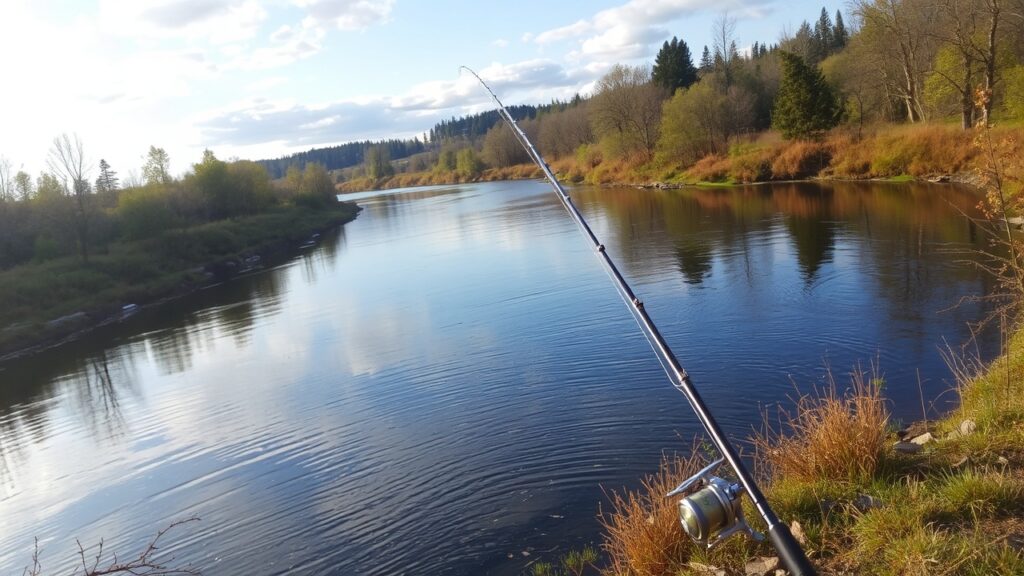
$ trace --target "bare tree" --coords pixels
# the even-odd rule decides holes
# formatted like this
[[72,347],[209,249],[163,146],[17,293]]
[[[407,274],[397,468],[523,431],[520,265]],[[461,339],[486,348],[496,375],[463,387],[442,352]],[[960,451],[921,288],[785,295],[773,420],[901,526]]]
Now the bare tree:
[[75,230],[82,260],[88,263],[88,237],[91,212],[91,188],[88,176],[89,166],[85,157],[83,145],[77,135],[70,136],[66,133],[54,139],[47,161],[50,171],[61,179],[65,195],[73,197],[75,201]]
[[659,136],[661,108],[668,91],[650,82],[650,70],[642,66],[635,67],[616,65],[597,82],[596,93],[589,107],[595,133],[602,138],[608,138],[620,153],[640,152],[646,160],[651,157]]
[[16,198],[15,191],[15,184],[12,173],[12,165],[9,159],[0,155],[0,202],[12,201]]
[[[861,34],[872,50],[877,51],[886,65],[879,70],[886,82],[886,86],[893,96],[902,102],[908,122],[925,121],[926,115],[922,100],[924,74],[929,69],[935,49],[935,45],[927,31],[934,23],[934,8],[928,0],[854,0],[853,11],[861,22]],[[894,71],[889,66],[896,66]]]

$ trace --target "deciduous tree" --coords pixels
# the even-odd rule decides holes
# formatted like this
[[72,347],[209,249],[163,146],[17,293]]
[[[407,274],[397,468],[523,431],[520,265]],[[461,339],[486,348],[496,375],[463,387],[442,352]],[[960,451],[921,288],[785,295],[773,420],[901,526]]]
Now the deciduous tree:
[[143,167],[143,178],[146,184],[168,184],[171,180],[170,171],[170,160],[169,156],[165,150],[151,145],[147,155],[147,160]]
[[616,65],[598,81],[595,95],[591,103],[590,112],[595,134],[607,144],[613,154],[639,153],[646,158],[650,157],[657,143],[660,126],[661,106],[667,91],[650,82],[650,71],[645,67]]
[[82,143],[76,135],[70,136],[66,133],[54,139],[47,161],[50,170],[62,180],[62,187],[65,195],[72,197],[75,201],[74,222],[80,256],[84,262],[88,262],[89,252],[89,226],[93,210],[91,195],[91,188],[88,176],[89,168]]

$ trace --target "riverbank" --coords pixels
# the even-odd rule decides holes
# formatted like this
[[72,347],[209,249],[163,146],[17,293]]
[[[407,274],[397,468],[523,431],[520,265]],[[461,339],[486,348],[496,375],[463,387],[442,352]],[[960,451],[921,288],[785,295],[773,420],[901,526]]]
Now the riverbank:
[[[753,437],[755,467],[767,497],[778,516],[790,526],[820,574],[1024,574],[1024,330],[1017,330],[1009,340],[1004,354],[986,366],[974,363],[955,362],[960,407],[942,418],[903,425],[891,421],[879,388],[885,383],[873,375],[855,375],[851,393],[839,395],[834,388],[818,397],[800,399],[792,412],[781,417],[782,434],[767,432]],[[675,501],[661,496],[705,464],[698,450],[692,457],[666,460],[658,474],[648,477],[639,492],[612,493],[611,511],[601,516],[606,528],[604,547],[611,563],[606,574],[721,574],[772,575],[780,566],[771,546],[737,537],[710,553],[694,545],[679,529]],[[757,530],[766,529],[747,499],[745,513]]]
[[[983,132],[942,124],[892,126],[888,125],[862,128],[848,127],[834,130],[819,141],[787,141],[773,130],[746,137],[732,145],[727,152],[711,154],[689,161],[658,152],[651,160],[640,158],[606,158],[598,146],[583,147],[571,156],[547,159],[557,176],[566,183],[617,186],[676,187],[688,185],[727,185],[812,179],[920,181],[978,183],[978,172],[985,168],[988,141],[1004,145],[1006,155],[1024,155],[1024,126],[996,127]],[[338,185],[339,191],[346,192],[416,186],[544,177],[532,163],[503,168],[488,168],[475,175],[439,170],[398,174],[382,179],[358,178]]]
[[96,327],[115,322],[142,306],[156,304],[188,294],[204,287],[256,269],[275,259],[292,252],[318,234],[354,219],[360,210],[355,204],[342,202],[331,208],[319,210],[302,207],[288,207],[253,216],[234,218],[181,229],[168,230],[151,239],[112,243],[96,252],[87,264],[72,256],[44,262],[25,264],[0,272],[0,301],[4,302],[0,319],[0,361],[27,354],[80,337]]

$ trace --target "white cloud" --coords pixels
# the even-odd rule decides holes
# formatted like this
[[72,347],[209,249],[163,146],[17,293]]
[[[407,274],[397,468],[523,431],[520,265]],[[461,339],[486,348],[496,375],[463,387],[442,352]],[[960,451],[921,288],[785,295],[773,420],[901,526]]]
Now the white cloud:
[[[490,99],[472,75],[463,74],[454,80],[428,82],[414,86],[405,95],[302,105],[292,102],[257,99],[246,101],[206,115],[196,123],[203,133],[203,145],[266,150],[269,144],[277,145],[277,155],[283,150],[367,139],[377,139],[419,134],[443,117],[480,111],[492,106]],[[561,65],[547,60],[532,60],[511,64],[492,64],[480,70],[480,74],[503,99],[509,100],[516,95],[530,94],[529,102],[537,102],[536,91],[541,90],[549,94],[561,88],[560,94],[571,96],[589,77],[589,73],[574,74],[566,71]]]
[[665,27],[666,23],[703,11],[737,10],[739,15],[753,17],[764,12],[762,5],[769,4],[772,0],[631,0],[623,5],[598,12],[592,18],[580,20],[572,24],[551,29],[535,35],[527,34],[523,37],[524,42],[532,42],[542,45],[576,38],[579,46],[568,55],[573,59],[599,60],[603,62],[630,60],[650,55],[652,47],[666,38],[670,33]]
[[292,0],[293,4],[306,10],[308,14],[307,22],[324,25],[332,25],[342,30],[359,30],[388,21],[395,0]]
[[284,66],[319,53],[322,48],[322,43],[326,33],[323,28],[309,22],[305,22],[297,27],[286,25],[280,27],[270,35],[268,45],[239,53],[229,64],[229,67],[249,70],[274,68]]
[[580,20],[572,24],[545,31],[537,35],[532,40],[539,44],[543,44],[560,41],[572,37],[577,37],[593,30],[593,23],[585,20]]
[[497,48],[505,48],[509,46],[509,41],[500,38],[492,41],[491,45]]

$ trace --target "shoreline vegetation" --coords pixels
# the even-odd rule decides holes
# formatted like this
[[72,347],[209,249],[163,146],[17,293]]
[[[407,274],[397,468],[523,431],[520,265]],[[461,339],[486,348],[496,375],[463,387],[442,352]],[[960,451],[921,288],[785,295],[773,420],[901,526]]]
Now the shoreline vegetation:
[[[677,188],[687,186],[728,186],[783,181],[818,180],[883,180],[895,182],[951,182],[979,187],[981,183],[977,175],[987,165],[986,153],[977,141],[981,132],[946,124],[923,125],[878,125],[860,130],[845,128],[834,129],[819,140],[785,140],[776,132],[768,131],[747,137],[729,147],[727,153],[706,155],[691,163],[647,161],[639,156],[606,160],[597,152],[586,150],[570,156],[548,158],[552,169],[562,183],[607,186],[632,186],[658,188]],[[359,177],[337,184],[340,193],[422,186],[492,181],[543,178],[541,170],[533,164],[524,163],[503,167],[482,169],[476,174],[438,169],[393,174],[379,178]],[[1024,126],[988,128],[990,138],[1013,142],[1008,153],[1024,155]]]
[[256,268],[318,237],[319,233],[354,219],[360,210],[354,203],[340,202],[328,171],[318,163],[290,172],[287,181],[272,182],[265,167],[251,161],[220,161],[209,149],[183,178],[169,175],[169,157],[164,150],[151,145],[142,181],[135,178],[123,187],[114,170],[102,159],[95,183],[90,179],[83,143],[75,136],[63,135],[54,139],[48,158],[50,169],[33,182],[23,171],[14,178],[16,194],[0,195],[0,324],[0,361],[27,354],[76,338],[101,325],[113,323],[144,306],[175,298]]
[[0,296],[8,305],[0,316],[0,361],[33,354],[78,338],[97,328],[119,321],[143,307],[162,304],[247,273],[262,269],[296,252],[300,246],[317,239],[319,235],[353,220],[361,209],[353,203],[339,202],[333,206],[316,209],[299,206],[281,207],[269,212],[167,231],[151,239],[112,243],[85,264],[76,257],[68,256],[40,263],[28,263],[0,272]]

